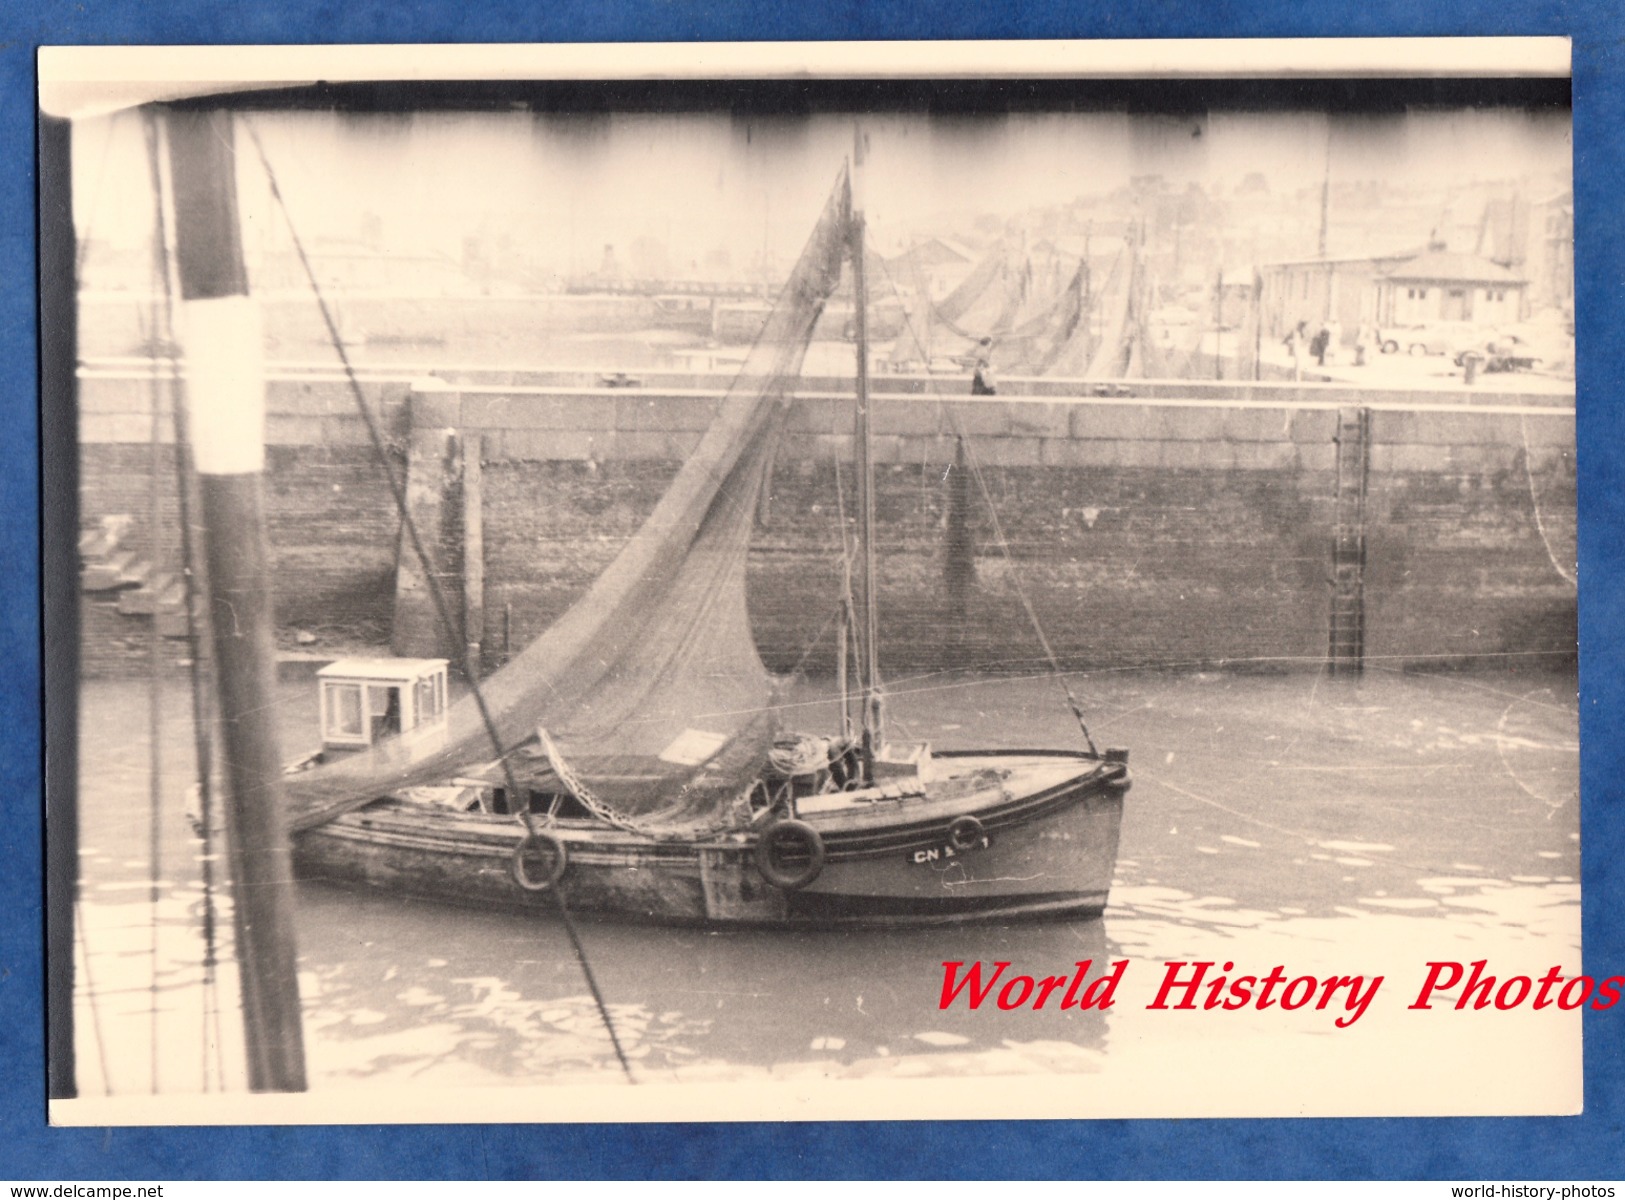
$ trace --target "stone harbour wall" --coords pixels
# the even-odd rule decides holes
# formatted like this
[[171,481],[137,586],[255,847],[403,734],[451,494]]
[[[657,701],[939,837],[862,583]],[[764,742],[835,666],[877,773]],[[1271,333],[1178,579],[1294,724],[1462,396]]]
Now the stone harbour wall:
[[[1324,384],[1131,383],[1104,385],[1035,381],[999,398],[937,397],[926,381],[888,378],[875,402],[882,665],[887,672],[1038,669],[1044,657],[1022,602],[1030,603],[1063,665],[1083,669],[1152,668],[1317,669],[1327,658],[1332,538],[1337,519],[1339,413],[1371,408],[1365,516],[1365,640],[1369,664],[1404,666],[1561,661],[1575,657],[1575,495],[1572,397],[1383,391]],[[722,377],[645,374],[634,387],[606,388],[592,373],[462,373],[435,395],[432,421],[481,442],[485,658],[490,666],[526,643],[569,606],[646,518],[714,414]],[[267,504],[285,639],[304,631],[309,646],[389,642],[399,527],[386,480],[345,380],[328,372],[273,372],[269,384]],[[759,513],[749,572],[751,612],[763,658],[775,669],[827,670],[834,662],[833,620],[842,558],[837,478],[852,512],[851,400],[841,379],[804,380]],[[131,513],[133,543],[149,546],[150,380],[86,370],[81,399],[81,517]],[[390,461],[403,476],[413,413],[430,411],[407,378],[363,375]],[[86,671],[114,671],[133,654],[99,621],[85,621]],[[443,564],[453,596],[461,597],[460,520],[448,520]],[[165,480],[166,522],[151,553],[175,562],[174,483]],[[457,511],[455,480],[448,480],[448,512]]]

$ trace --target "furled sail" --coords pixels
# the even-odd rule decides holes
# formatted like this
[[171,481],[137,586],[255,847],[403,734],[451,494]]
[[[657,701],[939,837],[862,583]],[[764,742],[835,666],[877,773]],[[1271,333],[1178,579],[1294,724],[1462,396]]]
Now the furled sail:
[[[545,791],[582,790],[626,818],[677,833],[726,825],[730,809],[763,767],[774,735],[772,682],[755,649],[746,605],[745,564],[758,496],[816,320],[839,282],[850,222],[850,188],[843,172],[778,302],[704,437],[645,523],[588,591],[537,640],[480,686],[504,753],[518,785]],[[286,779],[295,830],[310,827],[390,792],[459,777],[500,782],[506,775],[473,698],[455,704],[443,724],[419,728],[368,751]]]

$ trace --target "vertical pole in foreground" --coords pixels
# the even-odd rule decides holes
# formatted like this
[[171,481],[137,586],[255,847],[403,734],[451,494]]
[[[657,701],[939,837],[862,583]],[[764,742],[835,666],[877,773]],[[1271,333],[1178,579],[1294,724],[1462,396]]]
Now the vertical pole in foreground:
[[264,387],[258,314],[248,294],[238,221],[232,118],[229,113],[176,111],[167,117],[189,398],[190,438],[198,473],[227,783],[227,828],[250,1086],[255,1091],[303,1091],[306,1085],[293,918],[291,860],[280,794],[281,759],[277,737],[271,578],[263,509]]
[[78,886],[78,820],[76,763],[79,608],[76,554],[72,550],[78,532],[77,447],[77,364],[76,247],[71,190],[71,124],[66,120],[42,115],[39,126],[39,265],[41,386],[41,458],[43,481],[40,510],[43,539],[43,620],[46,669],[54,686],[47,689],[44,714],[45,786],[46,1017],[48,1094],[52,1100],[77,1097],[73,1017],[75,932],[73,918]]

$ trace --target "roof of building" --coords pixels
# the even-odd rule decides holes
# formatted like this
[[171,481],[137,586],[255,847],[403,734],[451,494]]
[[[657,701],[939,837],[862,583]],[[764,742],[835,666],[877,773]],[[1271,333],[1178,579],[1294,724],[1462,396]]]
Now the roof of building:
[[907,250],[893,257],[892,261],[916,260],[923,263],[968,262],[975,260],[976,252],[953,239],[937,236],[932,236],[910,246]]
[[338,660],[318,670],[317,675],[325,679],[369,679],[381,682],[411,681],[445,669],[448,660],[441,658],[430,659],[381,657],[354,657]]
[[1431,248],[1425,248],[1384,255],[1357,255],[1289,260],[1260,264],[1260,270],[1265,272],[1293,269],[1368,264],[1377,269],[1384,279],[1403,282],[1410,281],[1436,283],[1466,283],[1520,286],[1526,282],[1522,277],[1500,264],[1482,256]]
[[1477,255],[1438,250],[1430,250],[1396,264],[1386,274],[1386,278],[1396,281],[1425,281],[1429,282],[1502,284],[1510,286],[1523,285],[1526,281],[1507,267]]
[[1356,264],[1368,264],[1378,267],[1421,254],[1421,249],[1413,248],[1386,254],[1358,254],[1319,256],[1264,262],[1258,264],[1259,270],[1268,271],[1286,268],[1321,267],[1335,267]]

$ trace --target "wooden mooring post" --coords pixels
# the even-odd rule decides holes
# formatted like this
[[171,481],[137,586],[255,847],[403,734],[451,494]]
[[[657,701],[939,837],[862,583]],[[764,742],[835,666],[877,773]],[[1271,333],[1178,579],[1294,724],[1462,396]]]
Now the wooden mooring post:
[[407,511],[431,563],[425,568],[403,526],[398,539],[391,649],[396,656],[461,658],[457,648],[465,636],[461,630],[442,630],[428,573],[433,570],[443,596],[455,596],[456,572],[447,561],[446,530],[449,503],[459,471],[458,434],[461,401],[460,392],[436,379],[415,380],[408,399],[410,427],[405,487]]

